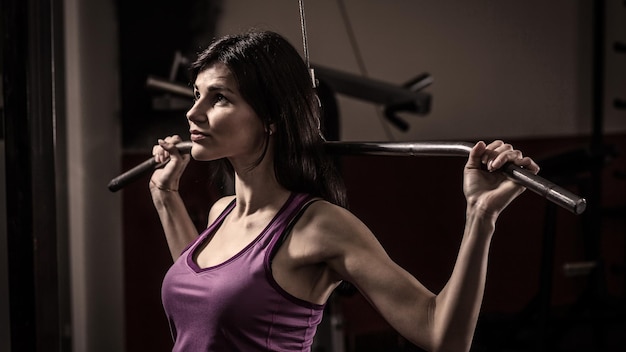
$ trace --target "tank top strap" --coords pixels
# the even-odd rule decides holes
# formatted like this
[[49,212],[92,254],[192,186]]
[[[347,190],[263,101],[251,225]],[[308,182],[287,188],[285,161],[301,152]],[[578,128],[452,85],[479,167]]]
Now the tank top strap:
[[279,223],[283,225],[276,229],[269,243],[268,258],[270,262],[275,253],[280,247],[299,219],[310,205],[316,201],[321,200],[321,198],[316,197],[306,194],[298,194],[291,204],[289,214]]
[[236,198],[233,198],[225,208],[220,214],[209,226],[209,228],[221,223],[228,214],[232,211],[236,204]]
[[236,203],[236,199],[233,199],[220,214],[206,229],[201,232],[197,238],[186,246],[181,253],[185,253],[190,248],[199,241],[202,241],[204,237],[211,233],[215,231],[216,226],[219,226],[224,219],[234,208]]

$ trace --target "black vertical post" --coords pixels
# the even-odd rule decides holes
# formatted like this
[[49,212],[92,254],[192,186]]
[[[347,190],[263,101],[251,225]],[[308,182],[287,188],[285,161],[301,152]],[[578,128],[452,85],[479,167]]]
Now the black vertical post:
[[592,63],[593,67],[592,74],[593,93],[592,100],[592,139],[591,141],[592,147],[602,148],[603,140],[604,95],[605,87],[604,88],[605,50],[605,0],[597,0],[593,2],[593,56]]
[[[597,268],[601,268],[600,238],[602,230],[602,175],[607,148],[604,144],[604,128],[605,80],[605,52],[606,48],[605,41],[605,0],[595,0],[593,4],[593,39],[592,116],[592,130],[590,150],[592,155],[592,163],[590,171],[588,204],[586,213],[583,218],[583,231],[585,235],[585,243],[588,259],[598,261]],[[594,270],[592,276],[593,296],[603,292],[602,270]]]
[[[602,302],[606,302],[607,295],[603,260],[601,250],[601,240],[603,223],[602,198],[602,178],[607,149],[604,142],[605,83],[606,17],[606,0],[594,0],[593,5],[593,58],[592,132],[590,149],[592,154],[592,162],[588,184],[589,190],[589,195],[587,199],[587,210],[583,217],[583,231],[586,254],[588,260],[595,261],[597,265],[590,274],[587,291],[583,298],[586,302],[586,308],[592,310],[592,319],[601,319],[602,311],[595,311]],[[602,320],[593,320],[593,345],[598,351],[604,350],[605,340],[604,325]]]
[[54,149],[54,109],[52,17],[52,0],[2,0],[2,35],[4,106],[4,118],[6,138],[7,242],[8,252],[11,346],[14,351],[58,351],[60,343],[57,259]]
[[536,350],[541,352],[550,350],[551,338],[549,331],[551,327],[551,309],[553,286],[554,258],[554,254],[556,247],[556,233],[557,209],[555,204],[549,202],[547,205],[544,220],[544,225],[542,243],[540,280],[539,292],[537,298],[538,305],[537,320],[537,343]]

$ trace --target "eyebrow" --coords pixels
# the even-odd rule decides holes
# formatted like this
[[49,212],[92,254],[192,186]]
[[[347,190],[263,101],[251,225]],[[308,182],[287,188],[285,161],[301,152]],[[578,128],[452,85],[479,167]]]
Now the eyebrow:
[[208,87],[208,91],[210,92],[215,91],[220,91],[224,90],[226,91],[233,92],[233,90],[226,86],[222,85],[211,85]]
[[[233,93],[235,92],[230,88],[224,85],[216,84],[214,85],[212,85],[208,86],[207,90],[210,92],[219,91],[227,91]],[[193,89],[198,91],[200,90],[197,85],[193,84]]]

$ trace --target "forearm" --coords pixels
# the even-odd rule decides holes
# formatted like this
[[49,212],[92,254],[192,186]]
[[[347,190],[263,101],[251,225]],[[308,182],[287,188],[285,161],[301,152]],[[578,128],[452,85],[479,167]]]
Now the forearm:
[[450,346],[441,349],[458,351],[470,349],[483,298],[485,287],[489,249],[495,225],[495,217],[482,213],[474,208],[468,208],[465,230],[455,265],[449,281],[437,296],[432,322],[437,346]]
[[159,216],[166,238],[167,243],[173,260],[176,260],[187,245],[197,238],[198,234],[197,230],[191,219],[181,198],[178,192],[174,192],[166,191],[152,187],[151,192],[153,202]]

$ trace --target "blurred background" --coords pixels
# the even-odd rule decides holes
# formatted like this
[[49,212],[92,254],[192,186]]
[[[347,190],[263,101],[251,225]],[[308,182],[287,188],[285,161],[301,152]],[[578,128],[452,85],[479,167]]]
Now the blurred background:
[[[587,211],[577,216],[527,191],[501,215],[493,242],[485,296],[472,351],[625,351],[626,159],[626,1],[618,0],[495,1],[319,0],[304,2],[309,56],[320,82],[326,139],[348,141],[468,141],[504,139],[534,158],[542,165],[541,175],[587,199]],[[112,178],[148,158],[157,139],[170,134],[188,135],[184,112],[192,105],[189,97],[173,88],[188,87],[187,64],[216,36],[257,28],[278,31],[304,54],[299,5],[297,0],[134,0],[2,0],[0,171],[0,351],[169,351],[173,345],[160,300],[160,284],[171,260],[147,187],[147,176],[114,193],[106,188]],[[463,157],[344,156],[337,159],[347,185],[350,207],[374,232],[393,258],[436,293],[443,286],[452,269],[463,229],[465,206],[461,186]],[[319,331],[313,351],[421,351],[398,336],[358,293],[334,295]],[[209,183],[207,166],[193,161],[184,176],[181,193],[198,228],[204,228],[209,205],[229,187]]]

